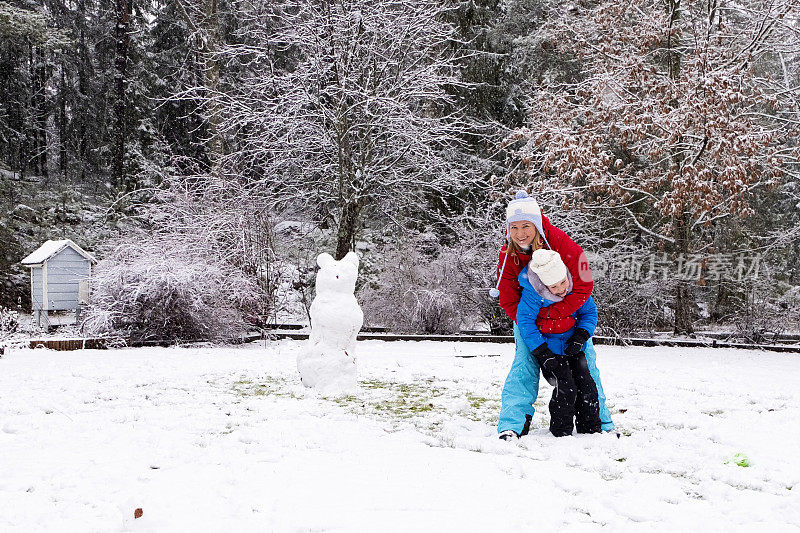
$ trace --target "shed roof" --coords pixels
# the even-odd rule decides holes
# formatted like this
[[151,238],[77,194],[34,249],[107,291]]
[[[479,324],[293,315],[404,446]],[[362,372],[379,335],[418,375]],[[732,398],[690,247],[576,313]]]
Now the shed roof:
[[97,262],[93,256],[68,239],[63,240],[49,240],[28,256],[21,261],[22,265],[33,266],[40,265],[60,252],[67,247],[69,247],[82,256],[93,263]]

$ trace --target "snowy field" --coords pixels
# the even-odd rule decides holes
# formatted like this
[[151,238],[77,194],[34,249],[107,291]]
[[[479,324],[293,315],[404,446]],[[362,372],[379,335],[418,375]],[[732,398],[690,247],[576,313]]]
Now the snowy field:
[[501,385],[512,358],[513,345],[454,343],[365,341],[358,344],[361,388],[354,396],[323,398],[301,387],[295,365],[301,342],[283,341],[232,348],[169,348],[66,352],[14,349],[0,360],[0,531],[110,532],[115,531],[326,531],[704,531],[796,531],[800,523],[800,355],[707,349],[598,347],[598,361],[612,414],[623,436],[591,435],[555,439],[547,433],[546,401],[551,391],[543,380],[532,434],[513,444],[497,440],[495,429]]

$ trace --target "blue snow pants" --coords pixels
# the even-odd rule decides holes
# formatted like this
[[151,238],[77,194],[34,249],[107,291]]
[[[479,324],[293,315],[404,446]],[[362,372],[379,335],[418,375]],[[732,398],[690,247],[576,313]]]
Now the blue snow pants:
[[[533,416],[535,411],[533,405],[538,395],[540,370],[538,363],[523,339],[515,322],[513,327],[516,350],[514,360],[504,385],[502,393],[502,402],[498,425],[498,432],[513,430],[518,434],[522,432],[527,416]],[[590,373],[597,387],[599,404],[599,412],[603,431],[614,430],[614,425],[606,405],[606,398],[601,384],[599,372],[596,365],[596,354],[591,338],[584,347],[584,351]],[[571,330],[568,334],[548,334],[544,335],[549,348],[555,353],[563,354],[566,342],[571,334]]]

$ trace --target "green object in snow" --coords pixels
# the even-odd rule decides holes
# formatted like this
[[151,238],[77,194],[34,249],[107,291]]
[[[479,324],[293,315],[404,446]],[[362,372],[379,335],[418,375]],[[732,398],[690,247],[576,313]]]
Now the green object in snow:
[[736,453],[732,459],[726,461],[725,464],[730,464],[732,463],[740,467],[749,467],[751,466],[749,458],[743,453]]

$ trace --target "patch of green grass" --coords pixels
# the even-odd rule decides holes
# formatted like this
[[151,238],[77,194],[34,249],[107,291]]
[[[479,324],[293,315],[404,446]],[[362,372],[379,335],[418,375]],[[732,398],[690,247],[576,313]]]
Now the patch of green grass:
[[621,457],[616,459],[617,462],[621,462],[621,463],[626,461],[626,458],[625,457]]
[[[399,395],[408,397],[415,396],[426,396],[437,397],[443,394],[442,390],[435,387],[414,383],[407,383],[387,382],[373,379],[358,381],[361,388],[367,390],[383,390],[399,394]],[[425,382],[431,385],[434,381],[428,378]]]
[[734,454],[733,458],[725,461],[725,464],[734,464],[737,466],[745,468],[750,467],[751,465],[749,458],[742,452]]
[[383,382],[378,380],[363,380],[359,382],[359,383],[362,388],[371,390],[388,388],[387,387],[389,384],[387,382]]
[[254,384],[251,380],[243,378],[235,382],[232,386],[233,392],[239,396],[247,397],[248,396],[265,396],[286,397],[295,398],[294,393],[285,390],[287,383],[285,379],[268,376]]
[[[324,401],[332,402],[352,414],[388,421],[387,430],[400,429],[403,425],[410,424],[419,430],[431,434],[441,434],[448,411],[444,406],[463,397],[469,404],[469,408],[457,414],[471,420],[497,425],[501,398],[491,398],[461,389],[452,389],[433,378],[427,378],[422,380],[407,382],[384,381],[379,379],[365,379],[359,381],[359,389],[353,393],[337,396],[322,397]],[[260,377],[255,380],[245,375],[233,383],[231,392],[241,397],[295,397],[293,384],[286,378],[276,377]]]
[[361,390],[367,392],[362,396],[348,395],[331,399],[338,404],[350,408],[364,414],[372,414],[383,418],[400,419],[408,419],[418,415],[435,411],[444,411],[434,406],[433,399],[443,395],[443,391],[437,388],[415,383],[406,383],[388,382],[373,379],[360,381]]
[[396,400],[379,403],[375,405],[375,410],[386,412],[400,418],[407,418],[415,414],[433,411],[434,407],[432,403],[429,403],[409,401],[404,398],[400,398]]
[[473,409],[479,409],[483,407],[485,403],[492,401],[490,399],[472,394],[473,393],[467,393],[466,397],[470,404]]
[[348,404],[360,402],[359,398],[353,395],[347,394],[349,395],[345,395],[333,398],[333,401],[338,404],[343,406]]
[[408,382],[393,382],[374,379],[360,380],[359,392],[350,395],[327,398],[352,413],[388,421],[392,427],[404,424],[411,424],[421,431],[433,434],[439,434],[443,427],[444,417],[449,412],[443,405],[462,397],[469,403],[469,408],[458,414],[474,421],[497,424],[499,409],[499,399],[488,398],[475,393],[447,388],[431,377],[420,381]]
[[483,422],[496,423],[497,417],[500,407],[500,403],[499,398],[487,398],[467,391],[465,398],[470,406],[469,413],[464,413],[465,417],[477,422]]

